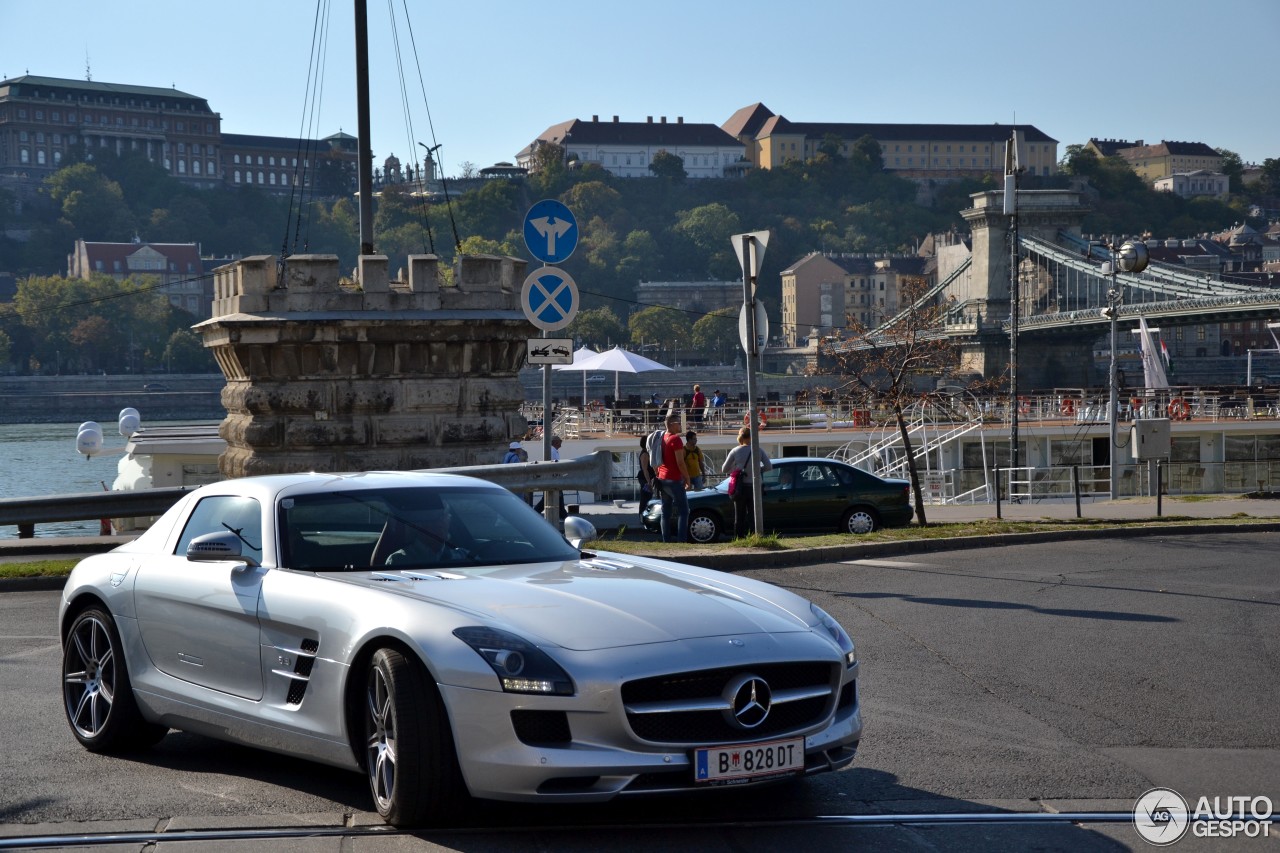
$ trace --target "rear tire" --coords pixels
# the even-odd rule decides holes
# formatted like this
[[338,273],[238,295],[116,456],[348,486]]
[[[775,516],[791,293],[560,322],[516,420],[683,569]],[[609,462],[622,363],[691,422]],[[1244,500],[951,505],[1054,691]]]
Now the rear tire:
[[690,541],[697,544],[708,544],[717,541],[721,533],[722,523],[715,514],[705,510],[699,510],[692,513],[689,520],[688,535]]
[[165,727],[146,722],[139,711],[133,694],[120,639],[112,618],[104,609],[88,608],[76,617],[64,640],[62,669],[63,705],[67,720],[75,736],[85,748],[93,752],[112,753],[140,749],[157,743],[169,730]]
[[856,507],[847,511],[841,523],[841,532],[859,535],[869,533],[879,528],[879,518],[873,510],[863,507]]
[[364,694],[365,760],[367,775],[377,810],[388,824],[407,828],[456,816],[467,798],[443,701],[422,666],[394,649],[378,649],[369,663]]

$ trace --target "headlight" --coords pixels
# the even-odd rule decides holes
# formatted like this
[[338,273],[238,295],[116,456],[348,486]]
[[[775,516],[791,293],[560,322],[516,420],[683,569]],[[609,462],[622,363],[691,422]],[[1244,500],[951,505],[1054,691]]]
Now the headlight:
[[485,659],[497,675],[505,692],[562,695],[574,695],[574,686],[570,677],[550,656],[532,644],[511,633],[477,626],[456,629],[453,633]]
[[855,644],[852,639],[837,621],[816,604],[810,603],[810,609],[818,621],[818,626],[827,631],[833,640],[843,653],[845,662],[847,668],[851,667],[858,662]]

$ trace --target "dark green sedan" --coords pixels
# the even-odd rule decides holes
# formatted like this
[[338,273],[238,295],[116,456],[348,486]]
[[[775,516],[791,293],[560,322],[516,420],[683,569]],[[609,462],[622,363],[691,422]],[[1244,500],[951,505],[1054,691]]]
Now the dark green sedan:
[[[824,458],[786,458],[774,461],[774,467],[761,477],[765,531],[834,531],[861,534],[883,527],[901,526],[910,523],[913,514],[908,480],[885,479],[836,460]],[[712,543],[725,534],[733,534],[733,508],[726,481],[713,488],[688,493],[690,510],[689,539],[695,543]],[[661,502],[655,498],[647,506],[644,516],[645,530],[657,533],[661,527]]]

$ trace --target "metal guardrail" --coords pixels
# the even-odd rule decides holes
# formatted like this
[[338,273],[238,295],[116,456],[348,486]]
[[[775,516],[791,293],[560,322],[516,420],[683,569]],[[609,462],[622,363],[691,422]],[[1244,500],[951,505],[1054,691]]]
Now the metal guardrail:
[[111,491],[19,498],[0,499],[0,526],[18,525],[20,538],[31,538],[34,534],[34,525],[40,523],[89,520],[103,518],[126,518],[161,515],[184,495],[194,490],[194,487],[166,487],[132,491]]
[[[134,518],[160,515],[197,487],[166,487],[159,488],[0,499],[0,526],[17,525],[20,538],[32,538],[35,524],[108,518]],[[582,490],[596,494],[609,493],[612,481],[612,453],[601,450],[588,455],[561,462],[538,462],[456,467],[430,470],[437,473],[462,474],[495,483],[516,492]]]

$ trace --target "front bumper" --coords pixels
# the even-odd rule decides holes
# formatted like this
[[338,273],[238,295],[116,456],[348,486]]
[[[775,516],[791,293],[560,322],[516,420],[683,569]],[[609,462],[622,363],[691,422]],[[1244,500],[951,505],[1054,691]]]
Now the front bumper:
[[[623,795],[686,791],[710,787],[694,782],[693,755],[696,747],[710,744],[649,744],[639,739],[630,728],[620,697],[618,680],[608,683],[580,684],[577,697],[534,696],[494,692],[441,685],[442,696],[450,713],[460,765],[469,790],[475,797],[500,800],[582,802],[604,801]],[[863,731],[857,687],[857,664],[845,672],[837,697],[844,698],[818,728],[804,734],[806,762],[804,775],[839,769],[852,762]],[[540,711],[563,713],[571,736],[564,742],[534,746],[519,739],[512,721],[512,711]],[[741,743],[779,739],[787,735],[765,738],[742,737]],[[777,781],[776,777],[751,781],[752,786]]]

